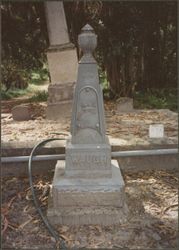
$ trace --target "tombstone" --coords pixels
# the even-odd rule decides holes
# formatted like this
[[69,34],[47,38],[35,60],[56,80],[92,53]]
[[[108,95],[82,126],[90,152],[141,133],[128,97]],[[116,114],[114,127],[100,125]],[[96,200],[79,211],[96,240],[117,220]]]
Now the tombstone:
[[133,99],[128,97],[122,97],[118,99],[117,102],[117,111],[120,112],[130,112],[134,111],[133,104]]
[[31,119],[32,118],[29,106],[24,104],[19,104],[21,105],[16,105],[16,106],[12,108],[11,113],[12,111],[12,116],[13,120],[18,121],[27,121]]
[[56,120],[60,119],[63,114],[69,114],[72,107],[72,100],[73,92],[77,74],[77,56],[75,46],[71,43],[70,43],[63,4],[63,1],[46,1],[45,4],[46,16],[48,33],[49,37],[50,46],[47,52],[47,56],[50,75],[50,84],[48,90],[48,96],[47,115],[47,119]]
[[108,138],[105,134],[105,123],[103,101],[102,90],[99,84],[99,78],[97,68],[97,64],[92,54],[97,44],[97,38],[91,26],[87,24],[83,28],[81,33],[78,38],[79,45],[83,52],[83,56],[79,62],[77,82],[74,95],[73,104],[73,108],[71,126],[71,135],[66,144],[66,157],[65,161],[58,161],[56,167],[52,186],[49,199],[49,205],[47,215],[51,223],[55,225],[61,224],[65,225],[85,225],[89,224],[110,225],[122,223],[126,220],[127,210],[128,210],[125,202],[124,183],[117,160],[111,160],[111,147]]

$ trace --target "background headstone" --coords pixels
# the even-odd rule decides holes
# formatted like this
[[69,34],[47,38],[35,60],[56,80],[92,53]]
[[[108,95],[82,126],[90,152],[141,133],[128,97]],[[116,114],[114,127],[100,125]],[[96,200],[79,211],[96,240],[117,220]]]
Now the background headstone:
[[45,4],[47,24],[50,46],[47,52],[47,56],[51,82],[48,89],[49,99],[48,97],[47,115],[47,119],[57,120],[61,118],[61,115],[70,115],[72,106],[72,100],[74,85],[76,80],[77,72],[77,56],[75,46],[70,42],[69,38],[68,31],[64,9],[62,1],[46,1]]
[[52,46],[56,45],[69,43],[69,39],[68,32],[65,15],[62,1],[46,1],[45,4],[46,9],[47,25],[49,36],[50,45]]
[[16,106],[11,110],[12,114],[12,118],[16,121],[26,121],[31,119],[31,113],[28,105],[18,105]]
[[120,112],[132,112],[134,110],[133,105],[133,99],[131,98],[126,97],[122,97],[118,99],[117,102],[117,111]]

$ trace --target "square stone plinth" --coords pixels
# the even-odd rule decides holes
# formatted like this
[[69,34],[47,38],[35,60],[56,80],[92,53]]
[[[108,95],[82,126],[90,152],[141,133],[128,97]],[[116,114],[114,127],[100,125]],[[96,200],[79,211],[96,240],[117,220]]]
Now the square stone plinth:
[[65,177],[64,173],[65,163],[64,161],[58,161],[56,168],[53,182],[52,187],[49,198],[49,205],[47,213],[47,216],[50,222],[54,225],[90,225],[94,224],[105,225],[111,225],[125,222],[128,210],[125,202],[124,183],[118,164],[116,160],[111,162],[112,172],[112,178],[86,179],[73,179]]

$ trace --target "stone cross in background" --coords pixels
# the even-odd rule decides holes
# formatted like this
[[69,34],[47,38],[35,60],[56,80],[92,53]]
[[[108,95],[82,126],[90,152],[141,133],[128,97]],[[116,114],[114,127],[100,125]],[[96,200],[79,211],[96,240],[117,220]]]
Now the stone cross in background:
[[47,119],[57,120],[63,115],[67,113],[69,114],[72,106],[72,101],[74,85],[76,81],[77,71],[77,57],[76,50],[73,44],[70,43],[64,10],[63,3],[62,1],[46,1],[45,4],[46,16],[50,47],[47,52],[47,56],[51,82],[48,89],[49,99],[48,97],[47,115]]
[[108,139],[105,134],[105,123],[102,92],[99,83],[99,78],[97,68],[97,64],[92,54],[97,44],[97,38],[91,26],[87,24],[83,28],[81,33],[78,38],[79,45],[83,52],[83,56],[79,63],[77,82],[74,95],[71,129],[71,136],[67,142],[66,147],[66,161],[58,161],[56,166],[55,173],[49,200],[48,217],[52,224],[58,224],[77,225],[90,224],[110,225],[124,222],[127,214],[127,207],[125,202],[124,187],[124,182],[117,161],[111,161],[111,148]]

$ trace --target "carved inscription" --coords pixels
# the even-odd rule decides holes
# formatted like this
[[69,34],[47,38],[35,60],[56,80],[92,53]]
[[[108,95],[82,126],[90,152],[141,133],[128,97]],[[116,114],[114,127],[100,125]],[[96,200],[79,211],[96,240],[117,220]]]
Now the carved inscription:
[[95,90],[89,87],[85,87],[80,91],[79,96],[78,104],[77,109],[77,121],[76,119],[77,124],[76,125],[78,130],[83,129],[89,128],[97,130],[99,129],[99,118],[97,100],[97,96]]
[[96,169],[96,168],[100,169],[100,168],[104,169],[108,167],[107,156],[104,154],[97,154],[93,153],[93,154],[84,153],[82,154],[71,154],[71,160],[72,164],[75,168],[76,169]]

